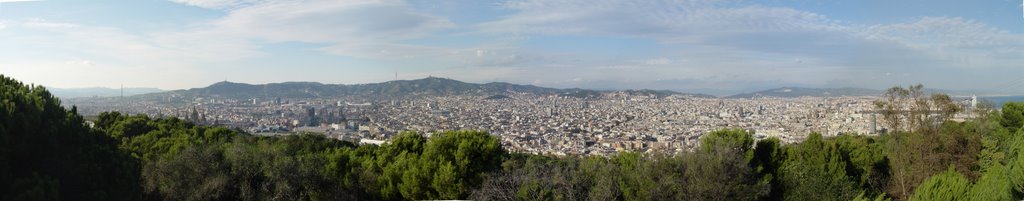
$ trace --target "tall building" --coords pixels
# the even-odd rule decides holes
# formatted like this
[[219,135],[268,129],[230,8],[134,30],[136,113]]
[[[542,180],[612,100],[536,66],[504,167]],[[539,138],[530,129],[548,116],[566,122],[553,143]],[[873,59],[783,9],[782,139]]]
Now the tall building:
[[195,122],[199,121],[199,114],[195,106],[194,105],[191,109],[190,114],[188,118],[189,121]]
[[972,95],[970,103],[971,104],[971,108],[976,108],[977,106],[977,97],[976,95]]
[[871,120],[871,133],[873,134],[878,133],[877,124],[877,113],[872,113]]
[[307,126],[317,126],[320,124],[319,123],[316,116],[316,111],[315,107],[310,107],[308,108],[307,109]]

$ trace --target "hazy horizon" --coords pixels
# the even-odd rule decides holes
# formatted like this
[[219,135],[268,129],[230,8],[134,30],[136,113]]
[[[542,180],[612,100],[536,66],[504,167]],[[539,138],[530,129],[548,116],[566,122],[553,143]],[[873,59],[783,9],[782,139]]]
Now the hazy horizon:
[[[637,90],[667,90],[684,93],[702,94],[723,97],[774,90],[782,88],[828,89],[844,89],[842,88],[877,90],[881,91],[890,88],[831,87],[799,86],[781,86],[766,88],[754,88],[734,90],[704,89],[691,89],[687,90],[671,89],[643,88],[605,88],[571,87],[553,87],[519,83],[510,83],[508,84],[537,86],[538,87],[561,89],[576,88],[589,90],[608,91]],[[179,90],[187,90],[208,87],[218,83],[225,82],[255,85],[310,82],[328,85],[348,85],[377,84],[395,81],[409,81],[430,78],[429,77],[411,79],[389,80],[380,82],[366,83],[329,83],[310,81],[291,81],[260,83],[251,83],[226,80],[219,81],[202,86],[192,88],[172,89],[164,89],[149,87],[145,87],[123,86],[126,96],[138,95],[148,93],[155,93]],[[69,98],[90,97],[97,96],[101,97],[108,96],[117,96],[117,92],[122,87],[85,87],[67,88],[44,86],[58,96],[66,96]],[[937,90],[945,92],[955,96],[960,96],[975,95],[989,97],[1020,96],[1024,94],[1008,93],[1002,93],[992,90],[953,90],[929,87],[928,90]],[[483,84],[499,82],[502,83],[508,83],[499,81],[491,82],[476,82],[457,80],[457,81],[475,84]],[[441,77],[433,77],[435,78],[452,79]]]
[[124,87],[172,90],[204,87],[220,81],[260,84],[293,81],[307,81],[334,84],[378,83],[396,79],[407,80],[435,76],[476,83],[503,82],[558,88],[612,89],[653,89],[721,95],[783,87],[837,88],[846,87],[876,89],[920,83],[928,87],[955,90],[984,90],[1006,94],[1024,94],[1024,31],[1021,1],[1000,0],[992,1],[741,1],[717,0],[646,1],[592,0],[423,1],[209,0],[133,1],[26,1],[0,0],[0,45],[0,73],[26,82],[55,88]]

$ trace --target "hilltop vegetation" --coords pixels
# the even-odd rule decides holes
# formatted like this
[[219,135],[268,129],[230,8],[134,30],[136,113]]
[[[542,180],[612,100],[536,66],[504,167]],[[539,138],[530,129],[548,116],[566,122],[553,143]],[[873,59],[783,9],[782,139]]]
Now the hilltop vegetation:
[[1024,144],[1024,103],[1005,104],[1002,112],[990,112],[970,121],[915,125],[881,136],[846,135],[826,138],[814,133],[802,143],[784,144],[773,138],[756,141],[748,131],[737,129],[718,130],[702,137],[700,150],[672,155],[656,153],[622,153],[608,157],[563,157],[510,153],[503,149],[497,137],[482,132],[452,131],[432,134],[429,138],[414,132],[403,133],[384,145],[356,145],[315,135],[299,135],[279,137],[257,137],[235,130],[197,125],[175,118],[155,119],[142,115],[127,115],[111,112],[100,114],[93,127],[88,127],[74,108],[66,109],[42,87],[28,86],[0,75],[0,200],[408,200],[431,199],[520,200],[948,200],[1018,200],[1024,197],[1024,157],[1020,157]]

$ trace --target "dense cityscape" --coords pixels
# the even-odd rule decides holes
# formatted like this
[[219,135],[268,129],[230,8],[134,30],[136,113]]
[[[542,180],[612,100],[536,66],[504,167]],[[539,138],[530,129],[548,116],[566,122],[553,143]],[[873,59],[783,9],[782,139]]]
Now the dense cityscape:
[[[129,114],[144,114],[154,117],[179,117],[199,124],[224,126],[240,129],[256,135],[285,135],[303,132],[319,133],[332,138],[361,143],[381,144],[402,131],[422,131],[429,135],[435,132],[455,130],[480,130],[499,136],[504,146],[512,151],[537,154],[566,155],[608,155],[624,150],[645,152],[652,151],[680,152],[693,150],[702,135],[716,129],[727,128],[739,128],[753,131],[757,139],[775,137],[786,143],[800,142],[811,132],[832,136],[847,134],[874,135],[883,129],[873,103],[879,96],[800,97],[796,98],[768,97],[742,98],[721,98],[684,95],[658,96],[611,92],[592,98],[585,98],[517,93],[507,95],[409,96],[379,100],[352,98],[303,98],[241,99],[198,97],[184,104],[171,104],[160,101],[142,101],[117,97],[68,99],[64,105],[76,105],[84,114],[95,115],[102,111],[119,111]],[[960,104],[965,107],[976,105],[977,99],[959,99]],[[966,113],[957,116],[962,120]]]

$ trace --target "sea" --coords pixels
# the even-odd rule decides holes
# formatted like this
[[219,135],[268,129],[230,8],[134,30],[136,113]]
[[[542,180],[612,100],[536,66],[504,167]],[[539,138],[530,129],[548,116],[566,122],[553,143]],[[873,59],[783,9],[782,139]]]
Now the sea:
[[978,99],[983,99],[991,101],[995,106],[997,108],[1001,108],[1004,103],[1011,102],[1024,102],[1024,96],[988,96],[984,97],[978,97]]

